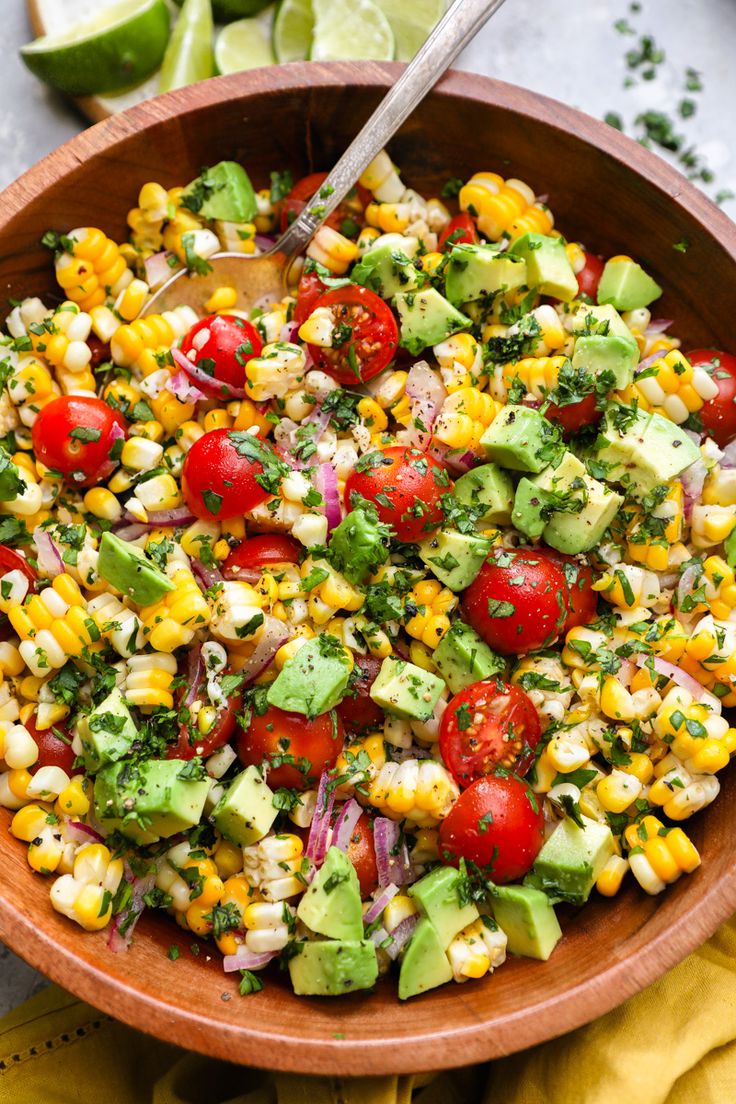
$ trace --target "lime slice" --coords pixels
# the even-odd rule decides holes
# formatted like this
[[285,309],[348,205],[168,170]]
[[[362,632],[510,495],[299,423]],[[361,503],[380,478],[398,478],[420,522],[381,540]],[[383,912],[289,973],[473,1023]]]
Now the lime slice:
[[342,60],[393,60],[395,53],[394,35],[384,13],[370,0],[313,0],[315,23],[310,59],[317,61]]
[[218,36],[215,46],[215,61],[218,74],[225,75],[272,64],[275,60],[270,33],[259,19],[243,19],[225,26]]
[[[268,6],[271,0],[212,0],[212,10],[215,21],[219,23],[227,23],[247,17],[256,15]],[[182,5],[183,0],[174,0],[178,5]]]
[[386,16],[394,34],[396,45],[396,59],[403,61],[411,60],[445,12],[445,0],[413,0],[409,2],[398,0],[372,0]]
[[21,55],[27,67],[38,77],[55,88],[72,95],[90,95],[121,90],[140,83],[160,66],[169,36],[170,19],[165,0],[121,0],[86,20],[73,23],[64,30],[43,36],[21,49]]
[[159,82],[159,92],[165,92],[206,79],[214,75],[214,58],[212,43],[214,30],[211,4],[210,0],[185,0],[178,18],[163,60]]
[[312,0],[282,0],[277,10],[273,31],[273,47],[278,62],[283,63],[305,59],[309,56],[314,25],[314,17],[312,7]]

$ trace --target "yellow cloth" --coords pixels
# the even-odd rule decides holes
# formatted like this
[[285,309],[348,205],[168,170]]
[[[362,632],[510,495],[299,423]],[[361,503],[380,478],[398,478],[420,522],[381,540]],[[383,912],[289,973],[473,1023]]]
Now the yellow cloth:
[[736,918],[725,924],[707,944],[653,986],[592,1024],[552,1042],[486,1066],[457,1070],[435,1076],[346,1079],[301,1077],[260,1072],[206,1059],[154,1040],[113,1021],[59,989],[46,990],[0,1022],[0,1104],[414,1104],[641,1104],[734,1104],[736,1100]]

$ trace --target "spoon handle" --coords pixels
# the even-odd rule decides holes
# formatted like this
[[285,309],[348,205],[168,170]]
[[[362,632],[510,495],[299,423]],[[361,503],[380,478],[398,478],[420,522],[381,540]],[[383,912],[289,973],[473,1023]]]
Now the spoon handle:
[[389,141],[462,50],[505,0],[456,0],[421,48],[333,168],[319,191],[305,207],[274,248],[290,257],[301,253],[318,228],[345,197],[370,163]]

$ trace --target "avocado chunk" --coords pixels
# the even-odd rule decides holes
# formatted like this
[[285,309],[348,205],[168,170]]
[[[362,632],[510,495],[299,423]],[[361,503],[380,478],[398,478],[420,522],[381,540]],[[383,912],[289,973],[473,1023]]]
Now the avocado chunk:
[[155,603],[167,593],[175,590],[175,585],[145,554],[141,549],[109,532],[102,534],[99,550],[97,569],[100,576],[138,605],[145,606]]
[[222,836],[239,847],[246,847],[257,842],[267,834],[276,818],[278,811],[273,802],[274,794],[262,777],[257,767],[251,765],[234,778],[212,811],[210,819]]
[[605,336],[600,335],[582,336],[577,338],[572,359],[572,364],[574,369],[583,371],[597,379],[605,373],[610,373],[612,379],[611,390],[623,390],[633,382],[634,369],[639,360],[639,349],[633,337],[626,338],[612,334]]
[[452,248],[446,270],[446,296],[453,305],[459,307],[464,303],[491,297],[502,291],[512,290],[527,284],[527,267],[523,258],[514,256],[507,252],[499,252],[496,247],[472,244],[460,244]]
[[301,950],[289,960],[289,972],[295,994],[309,996],[339,996],[358,990],[370,989],[378,978],[378,965],[375,946],[372,941],[363,939],[350,941],[332,940],[309,941],[296,944]]
[[292,658],[288,660],[268,690],[267,699],[269,704],[288,711],[300,713],[313,718],[330,710],[338,704],[347,689],[351,667],[348,654],[337,638],[323,632],[303,645]]
[[385,299],[389,299],[398,293],[416,290],[426,281],[424,275],[416,268],[406,250],[406,240],[400,234],[389,234],[383,236],[377,245],[366,252],[350,273],[352,281],[368,288]]
[[575,299],[578,294],[578,282],[567,255],[563,241],[559,238],[532,232],[520,236],[509,248],[508,253],[525,259],[527,272],[527,283],[529,287],[538,289],[541,294],[550,296],[565,302]]
[[596,305],[581,304],[571,319],[573,332],[585,336],[617,336],[629,341],[634,340],[631,332],[626,324],[614,307],[610,304]]
[[469,328],[472,324],[470,319],[458,310],[434,288],[429,287],[417,292],[403,292],[394,296],[400,319],[400,345],[405,348],[413,355],[417,355],[426,347],[438,344],[454,333]]
[[244,168],[238,163],[231,161],[222,161],[211,167],[204,170],[201,175],[186,188],[184,195],[188,204],[206,219],[240,223],[252,221],[257,212],[256,198],[252,184]]
[[528,885],[497,886],[493,892],[493,913],[496,921],[507,937],[507,946],[510,953],[547,961],[562,935],[552,903],[545,893]]
[[431,717],[445,683],[431,673],[409,662],[392,657],[388,657],[383,660],[381,668],[370,689],[370,696],[374,702],[390,714],[399,718],[426,721]]
[[441,529],[419,545],[419,556],[441,582],[453,591],[461,591],[473,582],[492,546],[491,541],[476,534],[465,534],[455,530]]
[[559,444],[559,433],[536,409],[518,405],[508,405],[499,412],[486,430],[480,442],[489,458],[504,467],[518,471],[540,473],[561,451]]
[[514,496],[514,487],[510,476],[495,463],[488,463],[472,469],[464,474],[455,482],[454,495],[461,502],[476,508],[483,508],[483,512],[477,519],[478,525],[505,525],[510,523]]
[[586,470],[581,461],[570,451],[565,450],[557,466],[549,466],[535,476],[522,478],[517,486],[512,515],[512,524],[532,540],[539,540],[551,515],[561,506],[573,507],[578,503],[584,503]]
[[584,504],[581,510],[575,513],[553,512],[543,532],[544,542],[562,553],[573,555],[590,550],[600,542],[624,501],[623,497],[586,473],[582,476]]
[[87,715],[79,720],[77,728],[82,745],[86,769],[93,773],[106,764],[118,761],[128,755],[138,735],[138,730],[119,688],[115,687],[106,698]]
[[577,905],[584,904],[605,864],[614,852],[614,840],[610,827],[582,816],[583,828],[579,827],[572,819],[566,818],[559,823],[543,846],[534,863],[531,875],[527,876],[529,884],[556,898]]
[[454,937],[464,928],[475,921],[479,915],[476,905],[472,903],[461,904],[458,891],[461,881],[461,875],[455,867],[441,866],[431,871],[411,886],[408,892],[418,906],[421,914],[429,920],[437,934],[441,948],[446,949]]
[[435,650],[432,657],[437,669],[452,693],[456,694],[469,685],[505,671],[505,661],[493,652],[490,648],[470,626],[461,621],[455,621],[444,636]]
[[379,521],[377,511],[368,504],[356,506],[335,528],[330,538],[329,553],[331,563],[353,584],[360,584],[382,564],[387,560],[389,553],[389,531],[387,526]]
[[637,411],[633,418],[627,417],[621,428],[617,428],[615,414],[609,413],[602,424],[597,442],[597,458],[608,466],[607,479],[622,484],[636,498],[643,498],[658,485],[668,483],[701,457],[699,448],[679,426],[659,414]]
[[432,989],[452,980],[453,974],[449,961],[438,935],[432,924],[426,917],[421,917],[403,955],[400,971],[398,992],[400,999],[404,1000]]
[[200,777],[201,765],[194,762],[176,759],[139,761],[121,760],[103,767],[96,776],[94,788],[94,802],[96,816],[110,832],[117,829],[130,838],[140,843],[156,842],[159,838],[167,838],[199,824],[212,780],[208,776]]
[[305,894],[300,898],[296,916],[312,931],[336,940],[361,940],[363,935],[362,909],[359,883],[354,867],[344,852],[335,847],[330,847],[323,864],[314,877]]
[[618,310],[629,311],[647,306],[662,295],[662,289],[644,270],[639,264],[630,259],[611,259],[606,263],[598,285],[597,300],[599,304],[610,304]]

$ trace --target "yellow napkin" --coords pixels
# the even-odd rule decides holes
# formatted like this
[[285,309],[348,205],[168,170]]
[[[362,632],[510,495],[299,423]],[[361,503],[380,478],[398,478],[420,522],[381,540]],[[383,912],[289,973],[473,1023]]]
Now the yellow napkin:
[[590,1025],[554,1041],[488,1065],[433,1075],[355,1079],[302,1077],[260,1072],[206,1059],[152,1039],[123,1026],[57,988],[48,989],[0,1021],[0,1104],[415,1104],[604,1104],[734,1104],[736,1100],[736,917],[697,952],[646,991]]

